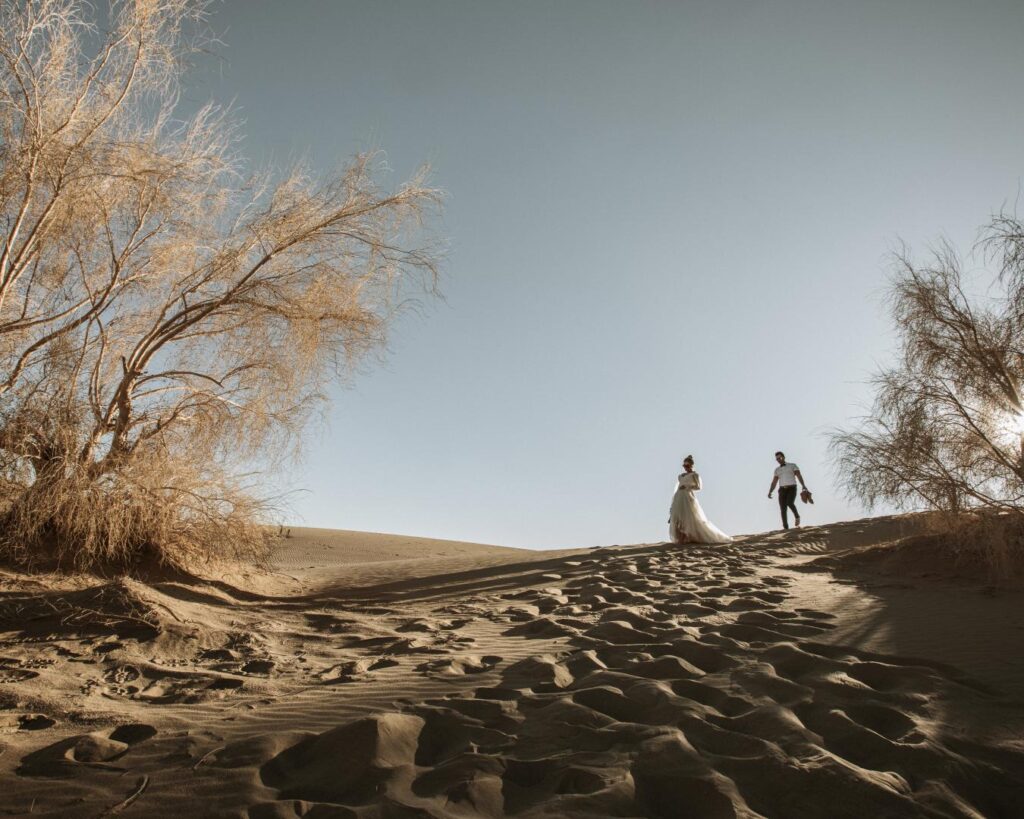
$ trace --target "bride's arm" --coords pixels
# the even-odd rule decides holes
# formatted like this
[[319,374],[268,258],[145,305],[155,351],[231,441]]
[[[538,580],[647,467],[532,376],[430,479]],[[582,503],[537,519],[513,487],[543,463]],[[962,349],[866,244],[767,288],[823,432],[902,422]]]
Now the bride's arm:
[[694,481],[693,489],[696,491],[702,489],[702,484],[701,479],[698,473],[693,473]]

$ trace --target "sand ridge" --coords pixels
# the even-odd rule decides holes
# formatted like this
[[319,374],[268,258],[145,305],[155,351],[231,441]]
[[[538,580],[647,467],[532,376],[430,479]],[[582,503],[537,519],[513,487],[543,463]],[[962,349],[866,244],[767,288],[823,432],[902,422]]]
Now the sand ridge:
[[[724,547],[649,545],[519,555],[483,547],[469,553],[390,561],[396,573],[381,583],[381,560],[302,575],[291,593],[260,594],[221,584],[119,582],[98,587],[86,601],[44,604],[2,636],[7,752],[0,756],[0,779],[9,812],[48,816],[181,815],[250,817],[685,816],[1013,816],[1024,781],[1024,711],[1020,702],[954,665],[932,658],[901,658],[832,640],[845,626],[843,612],[809,605],[795,562],[828,548],[830,530],[750,537]],[[106,612],[106,620],[67,620],[82,609]],[[863,525],[859,538],[881,538],[884,524]],[[30,605],[13,590],[1,605]],[[835,542],[848,540],[851,526],[835,526]]]

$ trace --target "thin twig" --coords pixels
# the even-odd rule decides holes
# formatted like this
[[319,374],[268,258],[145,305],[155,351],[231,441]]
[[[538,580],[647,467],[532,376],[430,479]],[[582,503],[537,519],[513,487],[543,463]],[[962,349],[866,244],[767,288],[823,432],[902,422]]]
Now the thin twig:
[[131,793],[122,801],[106,809],[97,815],[96,819],[120,813],[136,801],[145,791],[150,781],[148,775],[144,775],[137,781],[135,790]]
[[222,745],[214,748],[209,751],[201,757],[193,764],[192,769],[194,771],[196,770],[209,758],[225,748],[226,746]]

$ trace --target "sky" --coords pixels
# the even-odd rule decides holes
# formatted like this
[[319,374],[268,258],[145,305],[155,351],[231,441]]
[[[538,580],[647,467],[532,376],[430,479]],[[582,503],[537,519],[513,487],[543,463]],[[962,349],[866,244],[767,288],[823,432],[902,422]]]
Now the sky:
[[1018,80],[1024,75],[1024,2],[830,2],[498,0],[225,0],[213,6],[211,26],[223,42],[193,73],[185,102],[226,101],[244,121],[243,151],[257,164],[286,164],[301,156],[323,172],[363,149],[384,150],[395,187],[426,161],[446,198],[440,235],[448,244],[440,300],[396,321],[385,360],[331,391],[324,427],[311,430],[306,460],[273,480],[289,490],[287,519],[298,525],[397,533],[532,548],[563,548],[665,540],[667,512],[682,457],[693,454],[705,485],[699,499],[712,522],[735,535],[779,528],[778,505],[766,497],[778,448],[800,466],[817,503],[803,511],[807,525],[861,517],[866,513],[837,490],[827,450],[829,429],[854,423],[872,402],[867,378],[892,358],[895,338],[884,304],[890,252],[904,241],[919,255],[943,236],[967,251],[990,213],[1017,201],[1024,172],[1024,113]]

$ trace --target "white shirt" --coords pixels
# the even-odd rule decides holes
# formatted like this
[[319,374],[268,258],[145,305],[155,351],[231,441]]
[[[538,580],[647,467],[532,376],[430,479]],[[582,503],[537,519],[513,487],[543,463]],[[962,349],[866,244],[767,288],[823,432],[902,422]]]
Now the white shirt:
[[780,487],[793,486],[797,484],[795,473],[799,471],[799,467],[793,463],[786,462],[774,470],[774,476],[778,479]]

